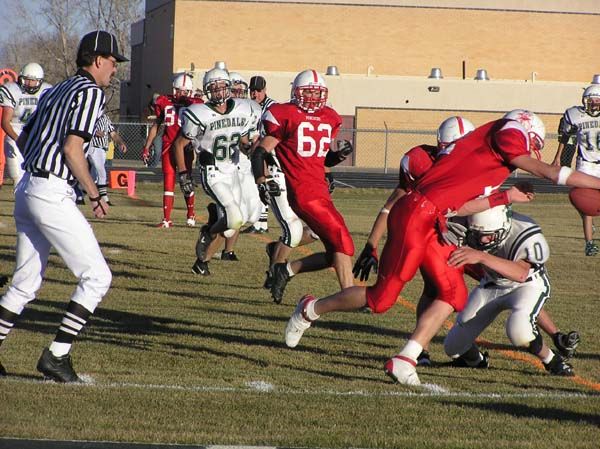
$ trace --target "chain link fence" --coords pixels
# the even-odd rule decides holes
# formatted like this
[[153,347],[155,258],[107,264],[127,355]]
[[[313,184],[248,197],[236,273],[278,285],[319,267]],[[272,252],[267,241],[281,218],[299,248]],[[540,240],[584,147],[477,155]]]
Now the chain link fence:
[[[342,167],[364,170],[382,171],[386,173],[394,173],[398,171],[400,158],[410,149],[421,144],[436,145],[436,130],[429,129],[407,130],[381,129],[342,129],[339,134],[339,138],[351,140],[355,146],[355,151],[350,159],[344,162]],[[122,122],[124,123],[115,123],[115,128],[127,145],[128,150],[125,154],[115,151],[113,161],[115,165],[130,166],[134,167],[142,165],[141,159],[142,153],[151,125],[150,123]],[[160,167],[160,151],[156,151],[149,166],[154,167]],[[546,142],[556,142],[557,134],[548,133],[546,137]],[[545,159],[554,155],[551,144],[547,152]]]

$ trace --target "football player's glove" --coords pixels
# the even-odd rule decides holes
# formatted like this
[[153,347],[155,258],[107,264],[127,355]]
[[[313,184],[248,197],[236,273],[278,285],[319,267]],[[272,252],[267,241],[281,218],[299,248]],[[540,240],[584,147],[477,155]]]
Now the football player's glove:
[[281,192],[279,184],[272,178],[268,178],[262,183],[258,184],[258,189],[260,198],[262,203],[269,206],[272,197],[280,196]]
[[580,342],[580,337],[578,331],[572,331],[566,334],[560,332],[556,332],[552,337],[555,346],[558,350],[564,357],[571,358],[575,353],[575,351],[578,346]]
[[150,150],[148,147],[144,147],[142,153],[142,160],[145,166],[149,166],[150,158]]
[[327,182],[328,186],[329,193],[332,194],[335,189],[335,180],[333,174],[334,173],[328,172],[325,173],[325,178]]
[[355,278],[359,278],[361,282],[362,281],[367,281],[368,280],[371,269],[376,273],[378,272],[378,258],[377,251],[371,244],[367,243],[356,261],[353,270],[353,274]]
[[179,173],[179,182],[181,190],[184,194],[190,194],[194,192],[195,185],[193,180],[191,176],[188,172],[184,171],[184,172]]
[[337,143],[337,150],[344,159],[350,155],[354,150],[353,146],[351,142],[347,140],[338,140]]
[[446,224],[446,229],[442,232],[442,236],[444,240],[447,244],[454,245],[458,247],[463,246],[465,241],[467,232],[467,228],[461,224],[453,221],[448,221]]

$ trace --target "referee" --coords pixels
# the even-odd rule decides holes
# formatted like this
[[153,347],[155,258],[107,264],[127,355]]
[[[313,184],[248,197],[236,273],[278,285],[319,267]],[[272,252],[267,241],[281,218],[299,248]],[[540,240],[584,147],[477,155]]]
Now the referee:
[[[261,106],[261,117],[271,105],[277,102],[267,95],[265,78],[259,75],[251,76],[249,87],[251,99],[255,101]],[[259,219],[257,222],[243,230],[241,233],[248,234],[260,234],[268,232],[268,218],[269,206],[260,202],[261,211]]]
[[[96,31],[83,36],[77,54],[77,73],[44,93],[35,111],[23,129],[17,143],[24,157],[24,175],[16,187],[14,215],[17,229],[16,266],[9,288],[0,301],[0,345],[5,339],[27,303],[35,299],[35,295],[41,285],[51,247],[53,247],[78,279],[78,284],[70,300],[54,341],[42,353],[36,368],[46,377],[59,382],[81,382],[72,366],[70,352],[72,344],[109,288],[112,275],[104,259],[91,227],[76,205],[73,184],[79,182],[88,193],[93,214],[97,218],[103,218],[108,213],[108,205],[99,197],[97,189],[89,173],[85,154],[97,120],[103,114],[105,98],[101,87],[107,87],[116,72],[117,63],[128,60],[119,54],[116,38],[108,32]],[[0,373],[6,374],[4,368],[0,366]]]
[[91,171],[92,177],[98,189],[99,196],[110,206],[111,204],[108,197],[107,172],[106,169],[106,156],[109,146],[109,138],[113,140],[123,154],[127,152],[127,146],[115,129],[110,119],[106,113],[103,113],[97,121],[93,136],[91,140],[87,154],[87,158],[91,166]]

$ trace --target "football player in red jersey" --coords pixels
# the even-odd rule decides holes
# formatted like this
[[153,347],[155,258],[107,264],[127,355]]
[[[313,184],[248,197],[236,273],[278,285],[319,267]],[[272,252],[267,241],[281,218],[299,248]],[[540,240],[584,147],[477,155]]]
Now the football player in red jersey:
[[262,199],[267,203],[271,194],[277,195],[281,193],[277,183],[265,175],[265,160],[271,152],[275,152],[277,159],[286,179],[288,201],[295,214],[310,227],[313,232],[319,236],[325,247],[325,252],[316,254],[288,263],[278,263],[273,266],[271,292],[275,302],[281,302],[285,286],[292,275],[302,272],[315,271],[331,266],[335,269],[340,287],[344,289],[353,285],[351,257],[354,253],[354,245],[343,218],[333,204],[325,176],[325,164],[330,166],[342,155],[329,149],[341,125],[341,117],[331,108],[326,105],[328,91],[322,76],[313,70],[305,70],[297,75],[293,83],[290,103],[272,104],[262,117],[264,136],[252,154],[252,166]]
[[[142,159],[147,163],[150,156],[150,147],[158,131],[159,125],[164,124],[164,130],[162,140],[162,153],[161,157],[164,187],[163,200],[163,219],[157,227],[168,228],[173,226],[171,215],[174,203],[174,192],[176,173],[175,168],[176,164],[175,157],[172,147],[180,129],[180,115],[182,109],[196,103],[203,103],[202,98],[193,97],[193,84],[190,76],[186,74],[180,74],[173,80],[173,95],[160,95],[154,102],[154,111],[157,118],[148,135],[142,155]],[[194,192],[184,195],[187,208],[187,219],[186,224],[191,227],[195,226]],[[191,173],[195,153],[191,149],[186,152],[186,166]]]
[[296,347],[306,329],[323,314],[335,311],[356,310],[368,305],[374,313],[383,313],[393,306],[404,285],[414,277],[420,266],[435,283],[439,294],[420,317],[410,339],[400,353],[385,363],[385,372],[397,382],[409,385],[420,385],[415,367],[417,357],[453,311],[461,311],[465,306],[467,294],[461,271],[448,265],[448,259],[457,246],[443,243],[439,236],[446,228],[448,215],[454,215],[468,201],[482,195],[488,195],[489,206],[509,203],[507,192],[494,192],[516,167],[557,184],[600,189],[600,178],[589,176],[566,167],[556,167],[531,157],[530,152],[539,153],[543,146],[545,129],[540,119],[530,111],[516,110],[507,114],[504,118],[485,124],[442,151],[435,163],[416,183],[413,190],[396,202],[390,212],[388,220],[388,237],[381,255],[377,282],[371,287],[355,286],[319,300],[307,294],[300,301],[286,326],[285,337],[287,346]]

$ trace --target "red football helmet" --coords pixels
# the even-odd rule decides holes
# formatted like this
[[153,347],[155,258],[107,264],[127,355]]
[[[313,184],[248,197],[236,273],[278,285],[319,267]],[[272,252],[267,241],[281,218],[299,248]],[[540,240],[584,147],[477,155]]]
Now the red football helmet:
[[528,134],[530,151],[534,153],[537,158],[541,159],[540,151],[543,149],[544,145],[546,131],[545,126],[540,118],[534,113],[530,111],[522,109],[516,109],[505,114],[503,118],[511,119],[519,122],[524,127]]
[[310,113],[316,112],[325,106],[328,95],[328,90],[325,84],[323,77],[314,70],[305,70],[296,76],[292,84],[291,97],[291,101],[303,110]]
[[178,100],[185,97],[191,97],[193,93],[193,85],[192,78],[187,74],[183,73],[176,76],[173,81],[173,94],[174,98]]

